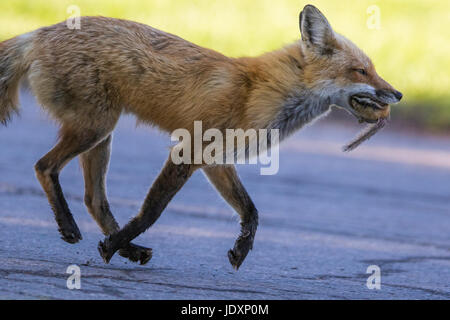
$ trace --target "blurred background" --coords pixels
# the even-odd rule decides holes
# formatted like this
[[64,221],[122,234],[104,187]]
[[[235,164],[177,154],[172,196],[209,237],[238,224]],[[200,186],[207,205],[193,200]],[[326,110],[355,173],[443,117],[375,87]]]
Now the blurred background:
[[394,108],[393,113],[397,123],[437,131],[450,132],[450,0],[344,0],[340,1],[324,0],[317,1],[283,0],[224,0],[220,1],[204,0],[95,0],[9,0],[0,2],[0,39],[4,39],[67,19],[70,15],[66,8],[74,4],[81,8],[81,15],[100,15],[135,20],[178,35],[188,40],[232,56],[257,55],[277,48],[299,38],[298,13],[307,2],[316,5],[326,16],[336,31],[350,38],[372,58],[380,75],[405,94],[402,104]]
[[[71,161],[60,175],[62,188],[83,236],[83,241],[72,246],[60,240],[51,210],[33,171],[33,166],[55,143],[58,131],[27,90],[21,91],[21,112],[8,127],[0,127],[0,298],[65,299],[375,299],[450,299],[450,0],[334,0],[324,1],[276,0],[2,0],[0,4],[0,40],[65,20],[72,14],[66,10],[72,5],[79,6],[82,15],[100,15],[135,20],[178,35],[188,40],[232,56],[257,55],[299,39],[298,14],[307,2],[316,5],[326,16],[336,31],[350,38],[372,58],[380,75],[405,94],[401,104],[394,106],[391,123],[381,132],[351,153],[343,153],[340,148],[363,127],[351,116],[340,110],[300,131],[281,144],[279,172],[272,176],[261,176],[258,165],[240,165],[238,171],[260,214],[260,223],[254,248],[238,272],[232,270],[226,255],[239,232],[238,217],[198,172],[186,183],[151,229],[136,239],[136,243],[154,248],[153,259],[143,268],[116,256],[105,266],[95,247],[104,237],[84,206],[84,182],[77,161]],[[123,116],[115,130],[112,157],[108,178],[108,195],[113,213],[121,226],[137,214],[149,187],[167,158],[170,138],[151,128],[136,125],[133,116]],[[72,264],[80,265],[82,272],[82,290],[67,290],[65,269]],[[382,290],[369,290],[366,285],[370,265],[380,266]]]

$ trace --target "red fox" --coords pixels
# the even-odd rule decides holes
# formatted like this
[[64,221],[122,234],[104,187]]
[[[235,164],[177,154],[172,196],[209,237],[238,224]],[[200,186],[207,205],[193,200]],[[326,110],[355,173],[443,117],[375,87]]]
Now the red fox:
[[85,204],[106,237],[97,247],[103,259],[107,264],[116,252],[132,261],[144,264],[151,260],[152,250],[130,242],[154,224],[171,199],[197,169],[201,169],[222,196],[241,217],[241,232],[228,256],[231,265],[237,270],[252,248],[258,223],[258,211],[238,177],[234,165],[176,164],[169,158],[150,189],[139,214],[121,229],[111,213],[105,190],[105,178],[110,156],[111,135],[122,113],[132,113],[140,121],[157,127],[168,133],[182,127],[192,132],[194,121],[202,121],[203,128],[215,128],[224,131],[228,128],[278,129],[281,140],[316,118],[326,114],[332,106],[343,108],[361,121],[371,122],[387,118],[390,113],[390,105],[399,102],[403,95],[378,75],[370,59],[352,42],[334,31],[323,14],[312,5],[308,5],[301,11],[299,19],[301,39],[279,50],[256,57],[231,58],[191,43],[178,37],[139,23],[103,17],[80,17],[80,29],[70,29],[64,22],[15,37],[0,44],[0,121],[5,124],[18,109],[18,89],[22,78],[26,77],[33,93],[42,107],[60,123],[59,139],[55,147],[36,163],[35,171],[54,213],[62,239],[70,243],[77,243],[82,237],[66,202],[58,178],[60,172],[69,161],[78,156],[82,166],[85,182]]

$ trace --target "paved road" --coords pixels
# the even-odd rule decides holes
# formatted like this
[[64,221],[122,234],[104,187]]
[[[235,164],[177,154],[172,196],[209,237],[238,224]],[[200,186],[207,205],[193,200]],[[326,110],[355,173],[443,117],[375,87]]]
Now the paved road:
[[[34,101],[28,94],[22,94],[22,115],[7,128],[0,129],[0,298],[67,299],[361,299],[450,299],[450,138],[416,136],[385,130],[352,154],[344,155],[339,148],[359,130],[351,121],[345,126],[324,120],[300,132],[284,143],[280,153],[280,172],[274,176],[260,176],[258,166],[240,166],[239,171],[246,186],[260,211],[260,225],[253,250],[237,273],[229,265],[226,252],[232,246],[239,229],[236,216],[219,197],[200,172],[196,173],[176,197],[153,228],[137,239],[137,243],[154,248],[154,256],[147,266],[135,265],[116,255],[108,266],[103,263],[97,252],[97,243],[103,237],[83,206],[83,182],[78,164],[74,160],[62,173],[62,185],[84,238],[79,244],[70,245],[60,240],[50,209],[34,176],[33,165],[56,141],[56,128],[36,106]],[[113,211],[122,225],[136,214],[149,186],[166,158],[168,138],[146,127],[136,127],[132,117],[122,119],[115,133],[112,161],[108,179],[108,191]],[[68,290],[66,268],[73,263],[81,268],[81,290]],[[366,269],[371,265],[378,265],[381,271],[381,290],[368,290]]]

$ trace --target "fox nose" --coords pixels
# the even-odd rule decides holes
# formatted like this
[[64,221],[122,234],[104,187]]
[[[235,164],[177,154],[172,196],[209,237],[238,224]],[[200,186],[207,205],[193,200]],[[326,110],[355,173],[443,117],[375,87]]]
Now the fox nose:
[[394,91],[394,95],[398,100],[399,101],[402,99],[403,95],[402,93],[398,91]]
[[383,99],[383,98],[388,100],[393,98],[394,96],[398,103],[402,98],[402,93],[396,90],[392,89],[393,90],[383,89],[378,89],[377,91],[376,89],[376,94],[378,97]]

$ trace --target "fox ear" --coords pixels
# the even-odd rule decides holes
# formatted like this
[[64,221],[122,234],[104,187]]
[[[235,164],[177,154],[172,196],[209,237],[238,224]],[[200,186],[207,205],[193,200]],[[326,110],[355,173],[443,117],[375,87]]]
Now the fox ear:
[[319,49],[319,52],[329,54],[333,52],[333,48],[335,43],[335,37],[334,32],[328,21],[324,15],[315,7],[311,5],[306,5],[301,12],[299,17],[300,31],[302,36],[302,40],[306,42],[314,47]]

